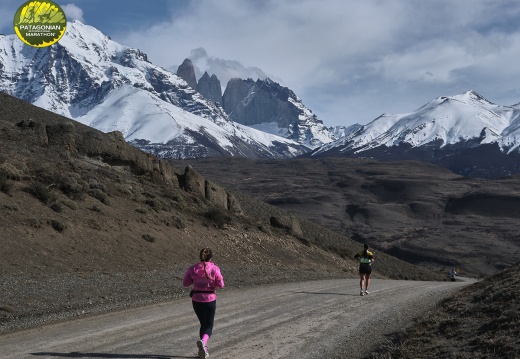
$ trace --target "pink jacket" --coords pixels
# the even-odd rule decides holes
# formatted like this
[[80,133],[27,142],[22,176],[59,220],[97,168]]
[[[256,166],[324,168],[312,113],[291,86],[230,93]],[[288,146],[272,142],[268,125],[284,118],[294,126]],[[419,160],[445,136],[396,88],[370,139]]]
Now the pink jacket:
[[[204,270],[204,262],[200,262],[187,269],[184,275],[183,282],[182,281],[184,287],[188,287],[193,284],[194,290],[209,291],[215,292],[217,288],[224,288],[224,281],[218,266],[211,262],[206,262],[206,271],[210,278],[211,279],[206,279],[206,274]],[[193,301],[200,302],[210,302],[216,300],[216,294],[212,293],[195,293],[192,298]]]

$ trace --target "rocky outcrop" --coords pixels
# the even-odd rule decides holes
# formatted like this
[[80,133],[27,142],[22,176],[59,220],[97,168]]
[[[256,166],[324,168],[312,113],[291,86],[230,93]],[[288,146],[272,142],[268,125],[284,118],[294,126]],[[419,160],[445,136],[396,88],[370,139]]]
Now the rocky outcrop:
[[313,149],[338,139],[335,133],[328,128],[313,114],[311,110],[304,106],[300,98],[291,90],[269,79],[253,81],[252,79],[244,80],[235,78],[229,81],[223,96],[223,107],[229,118],[234,121],[249,126],[267,123],[271,124],[275,123],[276,127],[271,126],[271,133],[291,140]]
[[220,82],[214,73],[210,78],[209,73],[205,72],[203,76],[199,80],[197,86],[197,91],[201,94],[207,99],[211,100],[216,103],[222,104],[222,91]]
[[205,182],[203,177],[195,170],[191,166],[187,166],[185,170],[184,175],[179,175],[179,180],[180,186],[188,192],[200,197],[205,197]]
[[194,67],[192,61],[189,59],[185,59],[182,64],[178,67],[177,73],[177,77],[178,76],[187,82],[190,87],[195,90],[197,89],[197,81],[196,79]]
[[[251,98],[256,83],[250,79],[248,80],[243,80],[239,78],[233,78],[228,82],[222,98],[222,104],[225,111],[231,119],[233,113],[233,120],[234,120],[244,114],[245,110],[244,110]],[[245,119],[239,123],[246,124]]]
[[302,230],[298,219],[290,215],[284,216],[271,216],[270,221],[271,226],[289,231],[291,233],[298,235],[302,235]]
[[298,121],[300,114],[298,110],[289,100],[292,91],[275,83],[268,79],[254,81],[251,79],[246,80],[238,79],[232,79],[228,83],[223,96],[223,105],[226,112],[233,121],[249,126],[262,123],[268,123],[277,122],[280,128],[289,128],[291,124]]
[[243,214],[243,211],[239,202],[234,195],[225,190],[224,188],[208,180],[206,180],[191,166],[187,166],[185,170],[184,174],[177,174],[180,187],[192,194],[205,199],[215,207],[225,209],[237,214]]
[[[117,131],[105,133],[24,102],[8,95],[0,93],[0,104],[4,111],[0,112],[0,130],[6,132],[13,131],[13,139],[16,134],[23,137],[36,151],[38,147],[58,150],[63,156],[78,155],[94,158],[112,166],[122,166],[127,167],[137,175],[145,175],[156,181],[165,183],[172,186],[177,186],[198,197],[203,198],[216,207],[225,209],[237,214],[244,214],[240,204],[235,196],[213,182],[206,180],[192,166],[187,166],[183,174],[179,174],[177,170],[165,160],[139,150],[126,142],[122,133]],[[17,170],[7,163],[0,166],[0,172],[11,177],[21,177]]]
[[226,112],[233,121],[249,126],[262,123],[277,122],[281,127],[288,128],[290,123],[298,119],[298,113],[293,111],[289,106],[288,99],[288,93],[283,91],[274,91],[266,85],[270,83],[269,81],[258,80],[255,82],[252,80],[232,79],[228,83],[223,96],[223,105]]

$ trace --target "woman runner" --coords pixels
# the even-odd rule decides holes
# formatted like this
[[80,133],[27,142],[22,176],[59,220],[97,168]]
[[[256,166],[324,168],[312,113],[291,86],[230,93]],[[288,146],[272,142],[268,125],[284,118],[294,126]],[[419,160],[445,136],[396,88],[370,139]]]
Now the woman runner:
[[211,337],[216,309],[216,288],[224,288],[224,281],[218,266],[211,262],[213,255],[211,249],[207,248],[203,248],[200,252],[200,262],[188,268],[184,274],[183,283],[183,287],[188,287],[193,284],[193,289],[190,294],[194,311],[200,323],[199,338],[197,342],[199,359],[209,358],[208,346],[207,346],[209,338]]
[[371,265],[374,260],[373,253],[369,251],[369,245],[364,243],[364,248],[362,252],[357,253],[353,258],[358,259],[360,264],[359,268],[360,280],[360,296],[369,295],[368,289],[370,284],[370,277],[372,269]]

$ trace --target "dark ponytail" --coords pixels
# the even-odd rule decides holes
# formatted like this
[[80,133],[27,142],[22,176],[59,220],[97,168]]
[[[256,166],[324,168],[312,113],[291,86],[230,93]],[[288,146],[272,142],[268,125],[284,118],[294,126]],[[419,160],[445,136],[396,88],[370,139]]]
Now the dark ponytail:
[[367,243],[366,245],[365,243],[363,253],[363,257],[368,258],[368,251],[369,247]]
[[200,252],[200,260],[203,262],[205,275],[208,280],[212,279],[211,278],[207,272],[206,269],[206,262],[210,260],[211,259],[213,255],[211,249],[207,248],[203,248]]

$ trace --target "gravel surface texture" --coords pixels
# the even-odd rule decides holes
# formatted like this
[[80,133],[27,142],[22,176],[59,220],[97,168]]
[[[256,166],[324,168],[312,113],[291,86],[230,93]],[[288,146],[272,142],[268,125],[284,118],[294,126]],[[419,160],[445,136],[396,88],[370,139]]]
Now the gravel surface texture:
[[[21,274],[0,277],[0,333],[43,325],[58,321],[71,319],[176,299],[188,296],[189,290],[182,287],[181,282],[186,266],[164,270],[118,273],[75,273],[55,274],[51,276],[30,274],[26,275]],[[233,266],[219,265],[225,277],[226,287],[222,291],[273,283],[303,281],[321,279],[339,278],[341,274],[326,272],[308,271],[297,269],[264,266],[260,269],[254,266]]]

